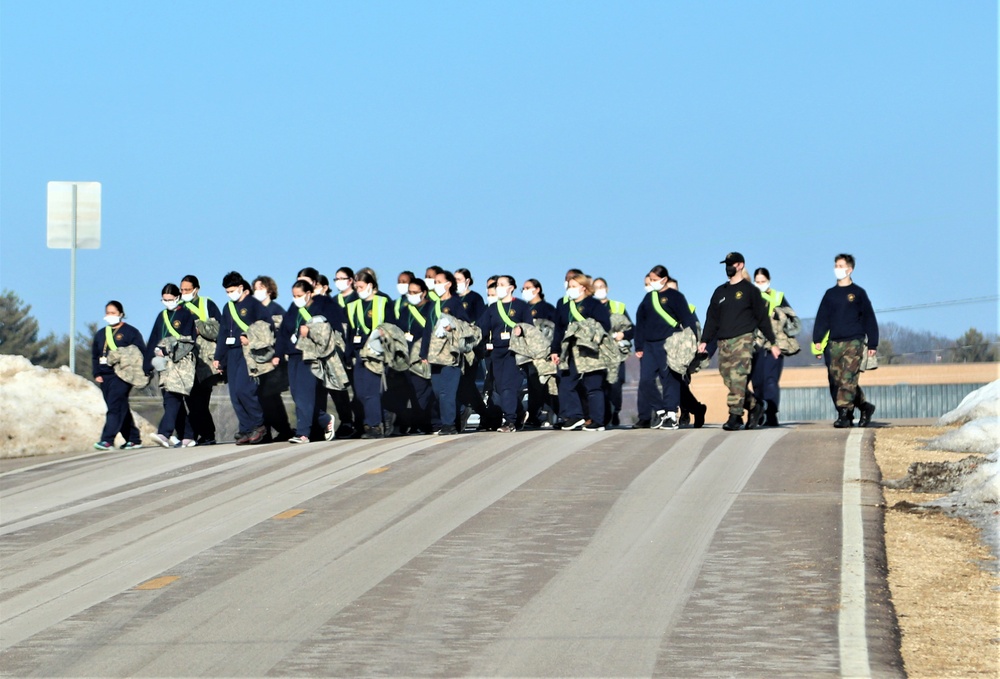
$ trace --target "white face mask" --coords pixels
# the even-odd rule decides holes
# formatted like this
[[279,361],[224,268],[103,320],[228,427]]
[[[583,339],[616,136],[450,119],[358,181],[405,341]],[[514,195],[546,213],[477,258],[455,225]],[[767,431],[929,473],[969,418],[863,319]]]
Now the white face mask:
[[335,282],[335,286],[339,292],[343,292],[350,288],[350,280],[344,279],[336,279]]
[[293,297],[293,303],[296,307],[301,308],[307,306],[308,300],[306,294],[298,297]]
[[648,284],[647,283],[644,287],[644,291],[648,293],[653,291],[654,289],[652,285]]
[[435,279],[432,277],[428,278],[425,278],[424,281],[428,288],[429,289],[434,289],[435,283]]
[[259,289],[254,291],[253,296],[254,298],[263,303],[268,298],[268,294],[266,290],[261,290]]
[[163,303],[167,310],[172,311],[176,309],[178,305],[178,302],[175,298],[171,300],[162,300]]
[[469,285],[466,281],[457,285],[457,290],[459,295],[465,295],[469,290]]
[[434,291],[437,296],[440,297],[444,295],[446,291],[446,283],[432,283],[431,287]]
[[533,289],[526,289],[522,291],[521,296],[523,300],[529,302],[535,298],[537,294],[537,291]]
[[755,283],[756,287],[762,292],[766,292],[769,288],[770,286],[769,282],[765,282],[767,283]]
[[567,289],[567,295],[571,300],[575,300],[580,298],[582,294],[583,288],[577,287],[571,287]]
[[495,304],[497,301],[497,297],[494,295],[488,295],[487,298],[487,305],[489,306]]
[[512,288],[504,286],[496,287],[496,295],[497,299],[506,299],[508,295],[512,292]]
[[400,296],[404,296],[408,294],[409,284],[407,283],[397,283],[397,291]]
[[649,286],[652,291],[659,291],[663,289],[664,281],[661,279],[656,281],[651,281]]
[[848,275],[848,270],[845,268],[835,267],[834,272],[837,281],[844,280]]
[[361,299],[366,300],[372,296],[374,289],[372,286],[365,288],[357,288],[356,290],[358,294]]
[[191,292],[193,293],[183,293],[181,296],[181,300],[185,302],[190,302],[194,300],[196,292]]
[[242,294],[242,289],[236,291],[227,293],[227,296],[234,302],[239,301],[243,293]]
[[608,295],[607,289],[596,289],[594,292],[594,297],[600,300],[607,299]]
[[407,294],[407,300],[410,304],[415,306],[419,304],[421,300],[421,294]]
[[121,321],[123,317],[116,315],[109,314],[104,317],[104,321],[105,321],[107,325],[112,326],[118,325]]

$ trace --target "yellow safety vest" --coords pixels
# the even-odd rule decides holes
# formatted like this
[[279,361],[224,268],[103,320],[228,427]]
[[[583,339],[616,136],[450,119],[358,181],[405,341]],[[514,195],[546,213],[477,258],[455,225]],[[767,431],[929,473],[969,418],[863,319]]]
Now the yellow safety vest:
[[783,292],[775,291],[772,290],[771,294],[764,292],[761,293],[763,298],[768,302],[769,307],[768,312],[769,316],[773,314],[775,309],[780,306],[783,300]]
[[364,317],[364,313],[363,300],[358,299],[350,303],[348,307],[348,315],[351,327],[355,329],[360,328],[364,334],[368,335],[384,322],[385,310],[387,301],[385,297],[379,295],[375,295],[372,301],[372,308],[373,322],[371,328],[366,325]]

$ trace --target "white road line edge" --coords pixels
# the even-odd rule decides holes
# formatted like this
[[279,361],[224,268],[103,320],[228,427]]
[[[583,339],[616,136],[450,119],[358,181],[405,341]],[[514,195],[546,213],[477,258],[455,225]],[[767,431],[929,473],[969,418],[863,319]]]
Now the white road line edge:
[[866,622],[866,604],[864,546],[864,534],[861,507],[861,446],[864,432],[856,428],[850,432],[846,442],[843,475],[842,520],[841,587],[838,629],[841,676],[846,677],[871,677],[868,652]]

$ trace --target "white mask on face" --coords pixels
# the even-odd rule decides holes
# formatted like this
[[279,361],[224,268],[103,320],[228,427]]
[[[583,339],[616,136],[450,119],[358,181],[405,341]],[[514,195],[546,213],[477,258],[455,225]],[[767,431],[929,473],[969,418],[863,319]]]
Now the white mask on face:
[[301,308],[307,306],[308,300],[306,294],[298,297],[293,297],[293,303],[296,307]]
[[253,296],[254,298],[263,303],[268,298],[268,294],[266,290],[259,289],[254,291]]
[[175,299],[170,300],[162,300],[164,305],[168,311],[172,311],[176,309],[178,305],[178,301]]
[[437,296],[440,297],[444,295],[446,291],[446,283],[432,283],[430,287],[432,288]]
[[644,287],[644,291],[648,293],[653,291],[654,289],[652,285],[648,284],[647,283]]
[[121,316],[109,314],[104,317],[104,320],[108,326],[113,326],[117,325],[122,321]]
[[848,270],[845,268],[836,267],[834,270],[834,275],[838,281],[845,279],[848,275]]
[[583,288],[577,287],[571,287],[567,289],[567,295],[571,300],[575,300],[580,298],[583,292]]
[[181,296],[181,300],[185,302],[189,302],[193,301],[195,297],[195,293],[193,292],[191,293],[183,293]]
[[366,288],[356,288],[357,293],[362,300],[367,300],[373,295],[374,291],[373,285]]
[[397,283],[397,289],[399,296],[403,296],[407,295],[409,287],[409,283]]
[[435,279],[432,277],[428,278],[425,278],[424,281],[428,288],[429,289],[433,289],[435,285]]
[[490,306],[496,303],[498,298],[494,295],[488,295],[487,298],[487,305]]
[[652,291],[659,291],[663,289],[664,281],[661,279],[656,281],[651,281],[649,286]]
[[770,286],[769,282],[765,282],[767,283],[755,283],[756,287],[762,292],[766,292],[769,288]]
[[227,296],[234,302],[239,301],[242,294],[242,290],[238,290],[236,291],[227,293]]
[[350,288],[350,280],[344,279],[336,279],[335,282],[335,286],[339,292],[343,292]]
[[421,294],[407,294],[407,300],[410,304],[415,306],[419,304],[421,300]]
[[596,289],[594,292],[594,297],[600,300],[607,299],[608,295],[607,289]]
[[469,290],[469,285],[466,281],[457,285],[457,291],[459,295],[465,295]]
[[512,292],[512,288],[505,286],[498,286],[496,289],[496,295],[497,299],[506,299],[508,295]]
[[537,291],[533,289],[526,289],[522,291],[521,296],[523,300],[529,302],[536,297]]

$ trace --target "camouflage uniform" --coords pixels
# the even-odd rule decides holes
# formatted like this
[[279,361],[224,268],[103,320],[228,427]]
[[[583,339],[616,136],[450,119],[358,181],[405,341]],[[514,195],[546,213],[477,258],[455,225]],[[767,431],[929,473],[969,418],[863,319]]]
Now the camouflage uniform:
[[751,412],[755,405],[755,400],[748,390],[748,384],[754,347],[753,333],[747,333],[733,338],[718,340],[719,370],[725,384],[729,391],[727,402],[730,414],[742,417],[744,407]]
[[837,408],[854,408],[865,403],[864,395],[859,385],[859,379],[863,354],[865,353],[865,346],[862,340],[856,339],[845,341],[829,341],[826,351],[829,359],[828,367],[831,387],[831,391],[836,390],[834,397]]

